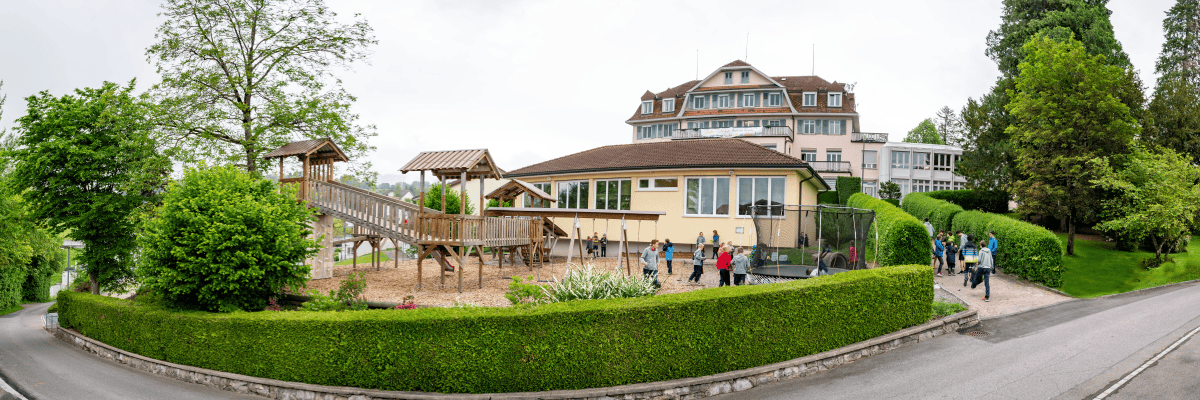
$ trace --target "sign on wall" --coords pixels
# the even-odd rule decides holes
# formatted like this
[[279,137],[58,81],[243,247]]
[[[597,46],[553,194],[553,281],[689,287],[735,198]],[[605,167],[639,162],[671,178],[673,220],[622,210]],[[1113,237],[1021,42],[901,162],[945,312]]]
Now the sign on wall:
[[764,127],[728,127],[724,128],[702,129],[699,134],[704,137],[720,137],[727,138],[731,137],[753,135],[762,134]]

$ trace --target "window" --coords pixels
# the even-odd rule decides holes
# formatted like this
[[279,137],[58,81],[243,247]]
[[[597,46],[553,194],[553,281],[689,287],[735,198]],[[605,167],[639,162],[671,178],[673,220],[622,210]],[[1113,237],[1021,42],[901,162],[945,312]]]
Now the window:
[[807,150],[801,149],[801,159],[807,162],[816,162],[816,150]]
[[818,133],[817,130],[817,120],[802,120],[801,127],[802,134],[814,134]]
[[961,156],[959,155],[954,155],[953,158],[953,162],[952,171],[957,172],[957,165],[959,164]]
[[763,126],[784,126],[785,124],[784,120],[763,120]]
[[930,192],[930,180],[913,180],[913,184],[912,191],[917,193]]
[[934,180],[933,183],[933,191],[950,190],[952,187],[951,182],[947,181],[938,181]]
[[891,151],[891,168],[896,169],[909,169],[910,167],[909,152],[903,151]]
[[842,107],[842,93],[828,93],[828,107]]
[[930,170],[930,164],[929,153],[921,152],[912,152],[912,169],[925,170]]
[[877,183],[874,181],[862,181],[862,191],[863,193],[873,197],[878,197],[877,188]]
[[733,120],[724,120],[722,121],[715,121],[714,123],[714,127],[717,128],[722,128],[733,127],[735,121]]
[[[751,216],[757,207],[759,212],[767,215],[782,216],[785,196],[785,177],[738,177],[738,216]],[[765,210],[759,207],[766,207]]]
[[705,103],[706,97],[702,96],[693,96],[692,99],[693,100],[692,107],[694,109],[705,109]]
[[672,191],[677,190],[678,182],[678,178],[639,178],[639,190],[651,191],[660,190]]
[[834,135],[845,135],[845,122],[842,120],[829,120],[828,123],[829,128],[827,134]]
[[943,154],[937,153],[933,155],[934,160],[933,165],[933,169],[939,171],[951,171],[951,159],[952,155],[948,154]]
[[781,105],[781,99],[782,97],[780,93],[770,93],[768,96],[768,105],[770,106],[777,107]]
[[829,186],[830,190],[836,190],[836,179],[834,178],[824,178],[825,183]]
[[816,107],[817,92],[805,92],[802,96],[803,101],[802,102],[802,106],[807,107]]
[[754,93],[744,93],[739,95],[738,100],[738,107],[754,107],[759,105],[758,94]]
[[674,103],[675,99],[664,99],[663,102],[663,112],[673,112],[674,110]]
[[[549,208],[550,202],[548,201],[532,198],[529,194],[524,194],[524,201],[525,207],[536,208]],[[547,193],[551,193],[551,184],[547,182],[545,183],[532,183],[533,186],[542,191]]]
[[956,190],[961,190],[965,189],[965,183],[963,182],[953,182],[953,189]]
[[653,112],[653,101],[646,101],[642,102],[642,108],[641,113],[644,114],[649,114]]
[[688,122],[688,129],[707,129],[709,128],[709,124],[708,120],[703,122]]
[[750,72],[748,71],[742,71],[740,75],[740,83],[749,83]]
[[589,182],[585,180],[580,181],[568,181],[558,182],[558,200],[557,202],[558,208],[587,208],[589,196]]
[[777,145],[775,144],[762,144],[763,147],[769,149],[773,150],[777,150]]
[[638,138],[641,139],[669,138],[673,136],[677,126],[675,123],[667,123],[663,124],[659,124],[647,125],[638,127]]
[[706,178],[686,178],[686,215],[729,215],[729,177],[708,177]]
[[901,195],[905,195],[909,193],[909,180],[905,179],[893,179],[892,182],[897,184],[900,187]]
[[595,181],[596,186],[595,209],[620,210],[630,210],[630,205],[632,186],[630,179],[620,179],[616,180],[599,180]]
[[878,157],[877,151],[873,150],[863,150],[863,163],[862,167],[868,169],[877,169]]
[[716,99],[716,108],[730,108],[730,95],[726,94],[718,95]]
[[735,123],[737,127],[755,127],[759,126],[759,120],[739,120]]
[[840,150],[836,150],[832,151],[828,150],[826,152],[826,161],[833,162],[838,162],[842,161],[842,154]]
[[724,83],[727,84],[732,84],[733,82],[733,73],[731,72],[725,72],[724,75]]

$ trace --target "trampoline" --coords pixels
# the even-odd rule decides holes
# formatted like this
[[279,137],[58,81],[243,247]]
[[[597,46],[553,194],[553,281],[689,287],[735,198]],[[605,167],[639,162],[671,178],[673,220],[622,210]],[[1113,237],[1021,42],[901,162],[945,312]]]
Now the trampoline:
[[[864,250],[868,242],[867,237],[874,219],[874,212],[870,210],[825,205],[805,206],[770,204],[755,204],[749,212],[753,216],[756,235],[756,244],[751,254],[751,267],[747,277],[750,284],[764,284],[797,280],[867,268]],[[828,268],[817,273],[821,264]]]

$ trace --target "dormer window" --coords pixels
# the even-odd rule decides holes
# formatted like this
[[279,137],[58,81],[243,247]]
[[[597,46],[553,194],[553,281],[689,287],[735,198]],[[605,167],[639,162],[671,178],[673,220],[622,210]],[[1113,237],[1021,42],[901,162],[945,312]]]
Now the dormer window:
[[777,107],[781,105],[781,93],[770,93],[768,96],[768,105],[770,106]]
[[742,71],[741,74],[741,78],[740,83],[744,84],[749,83],[750,72],[748,71]]
[[642,102],[642,106],[641,113],[644,114],[651,114],[653,111],[653,101],[644,101]]
[[724,84],[732,84],[733,82],[733,73],[731,72],[725,72],[724,75]]
[[817,92],[804,92],[802,95],[802,106],[807,107],[815,107],[817,100]]
[[674,106],[674,100],[676,99],[664,99],[663,102],[663,112],[673,112],[675,107]]
[[842,107],[842,93],[828,93],[828,107]]

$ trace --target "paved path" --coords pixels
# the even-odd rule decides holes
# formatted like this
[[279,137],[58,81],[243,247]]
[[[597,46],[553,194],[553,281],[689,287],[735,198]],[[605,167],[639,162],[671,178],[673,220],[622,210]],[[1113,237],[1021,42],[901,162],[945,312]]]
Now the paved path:
[[24,310],[0,317],[0,372],[5,380],[34,399],[262,399],[261,397],[241,395],[150,374],[101,359],[60,341],[43,329],[42,316],[51,303],[26,305]]
[[[1192,283],[1096,299],[1066,302],[1016,315],[987,320],[968,331],[982,330],[988,334],[980,338],[963,335],[947,335],[928,342],[906,347],[813,376],[748,390],[723,397],[729,399],[1072,399],[1092,398],[1200,325],[1200,284]],[[1147,398],[1141,394],[1154,393],[1153,398],[1195,398],[1195,368],[1175,369],[1162,367],[1185,366],[1194,361],[1200,338],[1193,338],[1188,345],[1176,350],[1112,397],[1121,399]],[[1159,390],[1154,386],[1163,382],[1176,382],[1171,390]]]

